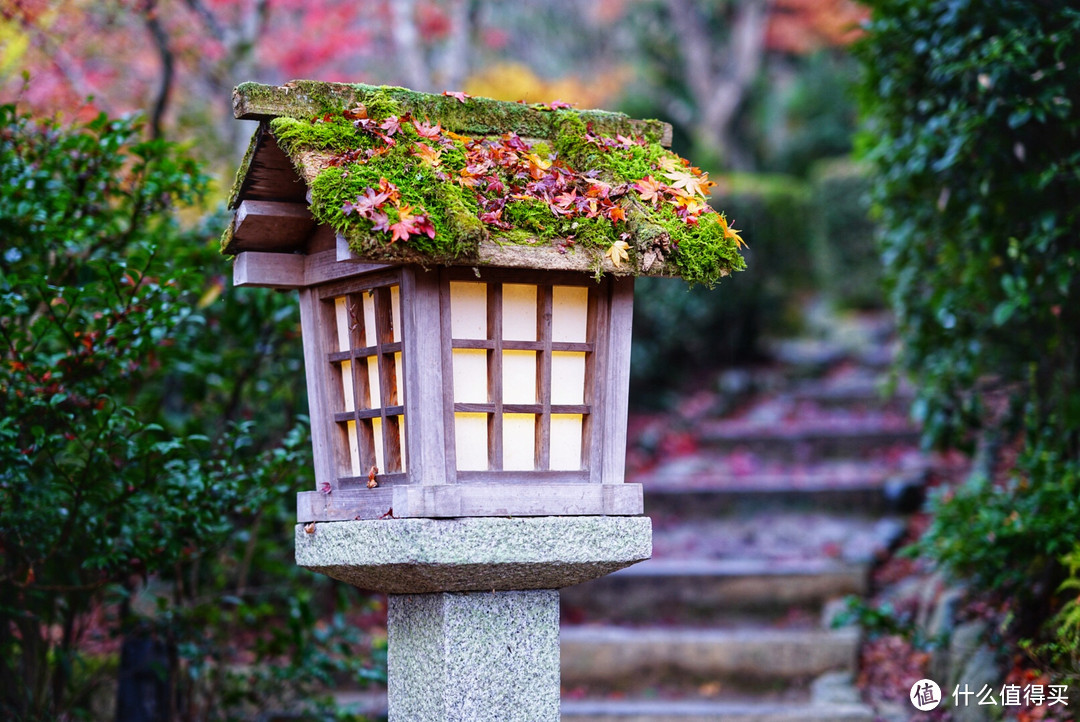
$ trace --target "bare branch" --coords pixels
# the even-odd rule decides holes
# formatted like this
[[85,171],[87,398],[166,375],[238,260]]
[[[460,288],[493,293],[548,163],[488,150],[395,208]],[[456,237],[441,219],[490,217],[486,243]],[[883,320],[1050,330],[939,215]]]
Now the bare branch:
[[448,10],[450,26],[441,80],[447,90],[460,90],[468,73],[468,51],[472,33],[472,22],[474,14],[471,6],[475,4],[470,0],[450,0]]
[[420,40],[415,21],[416,0],[392,0],[389,4],[392,15],[392,35],[396,51],[396,56],[400,58],[405,77],[405,83],[414,89],[428,91],[433,90],[420,48]]
[[211,34],[214,38],[223,44],[228,45],[230,33],[218,20],[216,16],[199,0],[184,0],[189,9],[201,20],[204,26]]
[[715,147],[730,164],[741,165],[740,154],[730,141],[730,127],[752,83],[761,69],[765,51],[764,42],[767,19],[772,0],[742,0],[736,5],[727,43],[720,44],[707,36],[705,26],[695,0],[668,0],[673,26],[681,41],[683,69],[696,109],[693,125],[695,136]]
[[162,63],[161,82],[151,115],[151,133],[153,138],[159,138],[162,134],[162,124],[171,96],[175,71],[175,57],[169,45],[169,38],[158,16],[157,4],[156,0],[145,0],[143,8],[144,18]]
[[675,30],[682,46],[681,56],[683,63],[684,76],[699,108],[708,97],[712,87],[710,68],[711,46],[705,34],[705,26],[698,14],[697,8],[693,0],[669,0],[669,9]]

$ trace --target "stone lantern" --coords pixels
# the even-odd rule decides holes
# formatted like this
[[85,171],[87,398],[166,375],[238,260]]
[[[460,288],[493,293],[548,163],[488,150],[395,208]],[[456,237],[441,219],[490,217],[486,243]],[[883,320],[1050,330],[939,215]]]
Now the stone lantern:
[[391,720],[557,720],[559,703],[558,588],[600,576],[651,556],[651,524],[643,512],[641,485],[623,481],[634,275],[677,275],[708,284],[741,267],[738,233],[704,203],[708,177],[666,150],[670,127],[613,113],[477,99],[458,92],[432,95],[391,88],[298,81],[279,87],[243,84],[233,94],[235,116],[259,121],[230,202],[236,213],[223,238],[223,253],[235,256],[234,284],[298,290],[317,488],[298,493],[297,563],[359,587],[389,593],[389,704]]

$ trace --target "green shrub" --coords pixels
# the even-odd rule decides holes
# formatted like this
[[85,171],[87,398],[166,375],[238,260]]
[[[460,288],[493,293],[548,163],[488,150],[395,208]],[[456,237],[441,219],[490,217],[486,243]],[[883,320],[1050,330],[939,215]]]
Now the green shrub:
[[73,128],[31,118],[4,104],[0,111],[0,523],[0,718],[7,720],[101,719],[101,701],[115,699],[115,648],[108,645],[120,635],[152,635],[166,651],[171,683],[168,699],[187,720],[237,720],[303,698],[314,686],[342,674],[354,679],[368,658],[358,651],[355,628],[341,619],[320,629],[319,612],[364,605],[356,593],[297,569],[292,559],[293,494],[311,473],[310,448],[301,418],[305,405],[302,379],[295,301],[272,292],[236,293],[227,289],[212,235],[181,227],[177,214],[199,202],[205,183],[199,168],[174,145],[142,141],[138,122],[101,117]]
[[816,218],[812,235],[813,265],[818,286],[823,294],[841,307],[852,308],[880,308],[885,302],[880,259],[874,225],[870,218],[869,207],[870,178],[865,167],[844,158],[820,162],[814,168],[812,175],[813,210]]
[[1080,11],[1066,3],[953,0],[879,0],[859,52],[865,71],[861,95],[868,123],[860,144],[875,167],[875,198],[882,221],[889,293],[905,340],[903,362],[916,377],[922,420],[935,440],[958,441],[983,423],[986,390],[1013,389],[1017,420],[1031,407],[1036,428],[1047,425],[1060,431],[1061,448],[1080,454],[1080,286],[1076,271],[1080,256],[1080,144],[1080,89],[1071,70],[1080,62]]

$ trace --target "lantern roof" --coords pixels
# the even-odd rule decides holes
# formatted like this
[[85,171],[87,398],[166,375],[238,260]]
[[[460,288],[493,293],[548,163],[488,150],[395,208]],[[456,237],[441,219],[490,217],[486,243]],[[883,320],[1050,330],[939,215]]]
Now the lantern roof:
[[[564,103],[530,104],[499,101],[458,93],[428,94],[397,87],[296,81],[277,87],[245,82],[233,91],[234,117],[261,121],[238,173],[229,204],[237,213],[222,239],[222,253],[234,255],[244,251],[300,252],[315,225],[332,228],[355,259],[382,263],[514,267],[635,275],[680,276],[690,283],[711,284],[743,267],[742,240],[723,214],[708,206],[709,176],[668,149],[671,131],[667,124],[600,110],[575,110]],[[268,213],[264,223],[242,223],[249,214]]]

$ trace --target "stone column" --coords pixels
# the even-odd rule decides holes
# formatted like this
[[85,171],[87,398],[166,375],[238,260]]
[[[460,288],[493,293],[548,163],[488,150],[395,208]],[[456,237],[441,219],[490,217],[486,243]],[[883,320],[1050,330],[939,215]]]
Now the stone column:
[[389,718],[396,720],[453,720],[463,722],[559,722],[560,683],[559,594],[556,590],[436,593],[412,595],[389,595]]
[[559,588],[596,578],[651,556],[651,522],[648,517],[561,517],[362,520],[296,526],[296,563],[358,587],[389,594],[388,624],[389,706],[390,722],[557,722],[559,714]]

